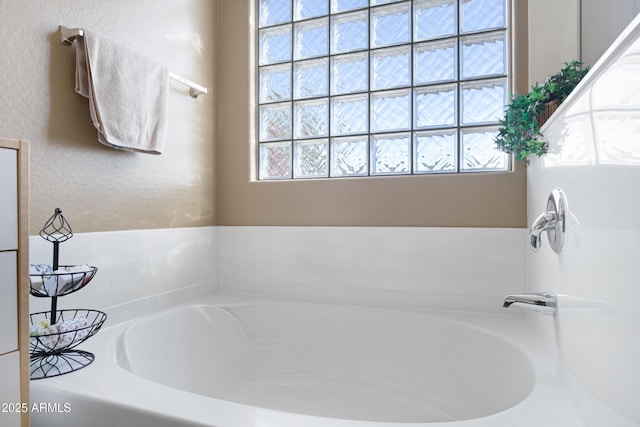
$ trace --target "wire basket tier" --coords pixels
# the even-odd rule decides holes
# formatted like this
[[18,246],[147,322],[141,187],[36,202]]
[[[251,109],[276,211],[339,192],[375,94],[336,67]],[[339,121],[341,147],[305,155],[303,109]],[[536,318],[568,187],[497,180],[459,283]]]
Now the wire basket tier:
[[55,271],[40,272],[36,274],[29,274],[30,288],[30,294],[36,297],[54,297],[66,295],[80,290],[92,280],[98,269],[93,266],[80,266],[62,265]]
[[62,353],[50,354],[44,354],[30,359],[30,379],[34,380],[53,377],[62,375],[76,371],[87,366],[93,362],[95,357],[92,353],[81,350],[69,350]]
[[97,333],[107,318],[105,313],[97,310],[85,309],[72,309],[70,310],[60,310],[56,312],[57,324],[49,324],[51,312],[38,312],[30,315],[31,326],[30,331],[30,354],[31,358],[63,353],[75,347]]

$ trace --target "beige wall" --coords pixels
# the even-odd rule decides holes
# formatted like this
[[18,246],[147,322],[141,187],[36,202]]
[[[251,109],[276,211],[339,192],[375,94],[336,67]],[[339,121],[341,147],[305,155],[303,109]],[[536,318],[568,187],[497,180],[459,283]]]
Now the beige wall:
[[[526,197],[524,166],[518,163],[514,173],[336,179],[278,182],[255,182],[252,178],[253,145],[254,141],[253,78],[252,72],[254,53],[252,0],[219,0],[219,52],[221,60],[218,64],[218,154],[219,158],[218,203],[219,223],[223,225],[341,225],[410,226],[522,227],[526,225],[525,201]],[[517,68],[520,82],[527,82],[526,68]],[[521,17],[526,15],[526,2],[519,2]],[[526,44],[526,20],[520,31]]]
[[[351,225],[524,227],[525,223],[525,166],[518,164],[514,173],[328,180],[296,182],[254,182],[251,178],[253,167],[253,48],[251,0],[168,0],[161,3],[152,0],[95,2],[87,0],[5,0],[0,3],[0,32],[3,42],[0,48],[0,136],[31,140],[31,233],[36,233],[55,208],[60,206],[76,232],[220,225]],[[165,64],[171,70],[208,87],[212,92],[194,101],[179,84],[172,84],[169,131],[165,154],[155,156],[117,151],[100,145],[89,117],[87,101],[73,91],[74,51],[58,42],[57,28],[60,24],[100,31]],[[520,60],[516,65],[517,86],[526,88],[526,69]],[[518,33],[526,42],[526,21]],[[517,0],[521,10],[526,11],[526,1]]]
[[580,60],[580,43],[579,39],[580,27],[580,0],[530,0],[529,5],[529,27],[530,31],[529,44],[529,79],[530,85],[543,81],[549,76],[559,71],[565,62],[569,62],[576,59]]
[[[256,182],[252,180],[254,132],[254,79],[253,72],[254,44],[252,0],[219,0],[219,60],[217,66],[218,108],[218,216],[220,225],[330,225],[411,226],[525,227],[526,223],[526,195],[524,165],[518,164],[514,173],[335,179],[279,182]],[[526,87],[526,68],[515,68],[520,70],[519,81]],[[522,10],[526,15],[526,2],[517,1]],[[522,33],[526,44],[526,22]]]
[[[215,199],[214,78],[216,2],[209,0],[114,0],[106,1],[74,0],[1,0],[0,5],[0,136],[25,139],[31,142],[31,234],[36,233],[56,207],[60,207],[76,232],[214,225],[216,221]],[[157,156],[117,151],[99,144],[89,116],[88,101],[74,92],[74,50],[59,43],[58,28],[60,24],[71,27],[83,27],[103,33],[162,63],[174,72],[210,88],[212,93],[193,100],[183,86],[172,83],[170,93],[170,114],[168,138],[164,154]]]
[[640,11],[640,0],[619,0],[608,2],[597,0],[537,0],[528,2],[528,18],[530,31],[529,38],[529,84],[533,85],[544,80],[561,69],[564,63],[576,59],[592,67],[606,50]]
[[640,11],[640,0],[618,0],[611,2],[604,2],[601,0],[581,0],[581,57],[583,62],[593,66],[596,62],[620,34]]

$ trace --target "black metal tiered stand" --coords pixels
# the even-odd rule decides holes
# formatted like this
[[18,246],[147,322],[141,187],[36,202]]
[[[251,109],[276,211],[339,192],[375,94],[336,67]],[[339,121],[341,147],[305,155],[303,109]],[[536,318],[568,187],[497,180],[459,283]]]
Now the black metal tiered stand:
[[[107,317],[105,313],[90,309],[57,310],[57,298],[78,291],[88,284],[98,271],[93,265],[81,271],[62,271],[70,266],[59,265],[59,245],[74,236],[60,209],[56,208],[54,214],[45,224],[39,235],[53,244],[53,259],[52,272],[41,272],[37,274],[30,274],[30,294],[36,297],[51,298],[51,311],[30,314],[30,325],[40,325],[44,332],[32,333],[30,337],[30,376],[32,380],[57,376],[69,373],[85,367],[94,361],[95,356],[89,352],[75,349],[75,347],[97,333]],[[41,326],[48,323],[49,327]]]

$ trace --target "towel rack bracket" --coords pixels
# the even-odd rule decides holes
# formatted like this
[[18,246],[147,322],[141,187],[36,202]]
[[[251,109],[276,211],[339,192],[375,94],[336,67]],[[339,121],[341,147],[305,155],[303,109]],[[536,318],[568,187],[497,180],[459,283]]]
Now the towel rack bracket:
[[187,79],[172,72],[169,72],[169,77],[174,80],[179,82],[189,87],[190,89],[190,96],[194,98],[207,93],[207,88],[197,84]]
[[79,28],[68,28],[61,25],[59,27],[60,39],[61,43],[70,46],[74,40],[78,37],[83,37],[84,33],[83,29]]

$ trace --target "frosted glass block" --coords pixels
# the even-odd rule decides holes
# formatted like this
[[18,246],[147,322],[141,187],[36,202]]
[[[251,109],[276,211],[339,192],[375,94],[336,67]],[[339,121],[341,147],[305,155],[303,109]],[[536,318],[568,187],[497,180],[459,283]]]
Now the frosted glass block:
[[368,48],[368,11],[365,10],[332,17],[331,24],[331,53],[333,54],[350,52],[351,51],[366,49]]
[[507,154],[498,150],[495,142],[495,138],[497,134],[497,128],[493,127],[487,128],[473,128],[463,129],[461,137],[462,162],[461,171],[503,170],[507,170],[509,166],[509,158]]
[[368,90],[368,72],[369,54],[366,52],[359,52],[361,53],[350,54],[332,57],[331,64],[331,94],[335,95],[366,91]]
[[436,38],[457,35],[456,15],[456,0],[419,0],[414,2],[414,23],[413,21],[414,42]]
[[371,5],[374,6],[381,5],[398,2],[402,0],[371,0]]
[[414,173],[456,172],[457,157],[456,153],[457,141],[457,130],[446,130],[444,131],[430,131],[416,132],[414,136]]
[[319,100],[299,101],[294,103],[294,139],[319,137],[328,135],[328,99],[317,99]]
[[296,62],[294,66],[294,96],[296,99],[322,96],[328,95],[328,58],[319,59]]
[[461,84],[462,98],[461,108],[462,112],[462,123],[466,124],[495,123],[504,116],[505,105],[507,104],[507,83],[506,79],[498,79],[473,82],[466,82]]
[[294,0],[294,20],[299,20],[311,18],[328,14],[328,0]]
[[366,7],[368,6],[368,0],[331,0],[331,13],[336,13],[348,11]]
[[505,27],[505,0],[461,0],[461,32],[469,32],[497,28],[501,28]]
[[368,113],[369,107],[367,94],[360,94],[333,98],[331,102],[331,112],[332,116],[331,123],[331,131],[332,135],[342,135],[358,133],[366,133],[368,128]]
[[294,31],[295,35],[294,40],[294,60],[320,56],[328,54],[328,18],[321,18],[294,24]]
[[418,44],[414,46],[414,85],[448,81],[457,79],[457,42],[454,38],[448,40]]
[[260,30],[259,35],[260,42],[259,51],[259,65],[265,65],[292,60],[291,59],[291,24],[270,28]]
[[411,81],[411,54],[410,45],[396,47],[376,50],[371,53],[371,68],[372,90],[388,89],[406,86],[410,85]]
[[457,84],[444,85],[416,88],[414,93],[415,105],[414,109],[415,119],[414,123],[416,128],[438,127],[452,126],[457,124]]
[[411,90],[397,90],[371,94],[371,127],[373,132],[378,132],[404,130],[409,130],[411,123],[411,119],[410,115],[411,107]]
[[265,67],[260,68],[260,80],[259,99],[261,103],[268,102],[288,100],[291,98],[291,64],[290,63]]
[[410,10],[411,2],[405,2],[401,3],[372,9],[371,26],[371,43],[372,47],[379,47],[411,42],[411,32],[410,28],[411,22]]
[[291,113],[291,103],[284,103],[264,105],[260,107],[260,126],[259,137],[260,141],[267,141],[281,139],[287,139],[291,138],[291,130],[292,126]]
[[400,134],[392,134],[388,135],[372,136],[371,145],[371,175],[406,174],[410,173],[411,167],[410,154],[411,156],[411,138],[409,133],[404,133]]
[[294,161],[293,178],[307,178],[328,177],[328,139],[321,140],[303,141],[296,141],[293,148],[294,156]]
[[259,26],[261,27],[273,25],[290,21],[291,17],[291,0],[259,0]]
[[259,179],[283,179],[291,177],[291,142],[285,142],[283,143],[276,143],[260,144],[260,162]]
[[461,47],[462,53],[461,57],[462,78],[467,78],[506,74],[506,52],[505,33],[501,31],[485,34],[465,37],[461,38]]
[[368,136],[358,136],[356,137],[334,138],[331,142],[331,176],[339,177],[344,176],[362,176],[368,174]]

